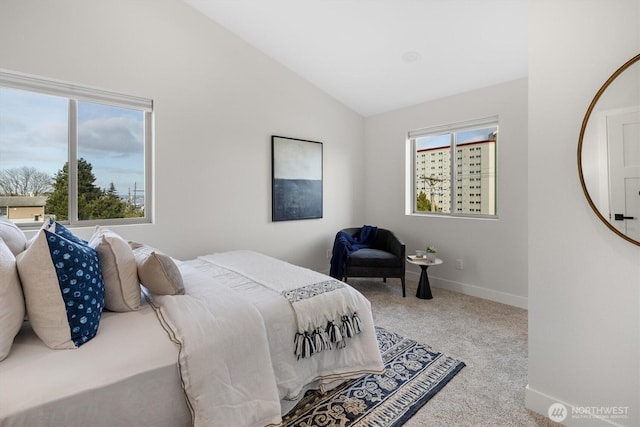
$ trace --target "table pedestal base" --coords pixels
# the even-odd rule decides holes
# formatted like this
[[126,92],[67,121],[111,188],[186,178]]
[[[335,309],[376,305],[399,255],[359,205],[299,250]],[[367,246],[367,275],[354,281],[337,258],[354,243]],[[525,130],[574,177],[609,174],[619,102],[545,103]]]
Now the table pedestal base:
[[428,265],[420,265],[421,271],[418,288],[417,287],[416,297],[422,299],[431,299],[433,298],[427,273]]

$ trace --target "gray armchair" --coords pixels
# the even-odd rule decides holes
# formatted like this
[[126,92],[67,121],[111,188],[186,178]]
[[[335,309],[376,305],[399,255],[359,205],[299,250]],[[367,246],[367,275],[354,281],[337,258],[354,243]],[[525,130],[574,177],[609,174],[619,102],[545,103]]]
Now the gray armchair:
[[[406,249],[404,243],[398,239],[392,231],[380,228],[378,228],[378,233],[371,247],[360,249],[350,254],[346,261],[344,271],[344,279],[345,283],[349,277],[381,277],[386,282],[386,278],[400,278],[402,285],[402,293],[405,298],[405,267]],[[361,228],[348,228],[341,230],[352,236],[359,232]]]

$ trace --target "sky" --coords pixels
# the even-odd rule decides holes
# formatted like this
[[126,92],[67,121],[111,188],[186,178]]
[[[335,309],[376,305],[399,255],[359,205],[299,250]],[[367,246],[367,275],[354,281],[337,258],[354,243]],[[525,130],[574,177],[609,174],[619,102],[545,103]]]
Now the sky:
[[[5,88],[0,88],[0,170],[29,166],[53,176],[64,166],[68,159],[68,100],[64,98]],[[136,184],[138,189],[144,189],[144,112],[136,110],[78,101],[78,156],[91,163],[96,180],[95,185],[101,188],[108,188],[112,181],[119,195],[126,195]]]
[[[447,132],[439,135],[432,135],[416,138],[416,150],[420,150],[432,148],[449,147],[451,144],[451,132]],[[488,139],[489,134],[495,130],[495,127],[488,127],[486,128],[474,129],[466,131],[457,131],[457,144],[461,144],[471,142],[480,141]]]

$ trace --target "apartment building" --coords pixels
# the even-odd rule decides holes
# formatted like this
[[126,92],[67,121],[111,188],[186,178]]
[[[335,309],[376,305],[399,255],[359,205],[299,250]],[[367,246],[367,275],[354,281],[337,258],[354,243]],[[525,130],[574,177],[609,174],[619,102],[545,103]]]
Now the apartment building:
[[[416,198],[423,192],[430,203],[431,212],[441,212],[450,213],[452,208],[452,197],[454,197],[455,213],[487,215],[495,215],[496,199],[496,139],[487,139],[485,140],[465,143],[456,145],[456,161],[455,168],[452,174],[451,161],[451,149],[450,145],[417,150],[415,160],[415,180]],[[455,193],[451,189],[451,176],[455,176]]]

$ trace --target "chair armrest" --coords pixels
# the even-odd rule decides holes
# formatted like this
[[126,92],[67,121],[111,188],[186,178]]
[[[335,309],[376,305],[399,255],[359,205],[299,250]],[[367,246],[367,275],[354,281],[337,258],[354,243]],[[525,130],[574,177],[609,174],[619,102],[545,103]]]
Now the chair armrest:
[[397,237],[393,232],[389,231],[388,232],[386,244],[386,250],[391,253],[392,253],[398,257],[404,262],[406,255],[406,247],[404,243],[399,239]]

